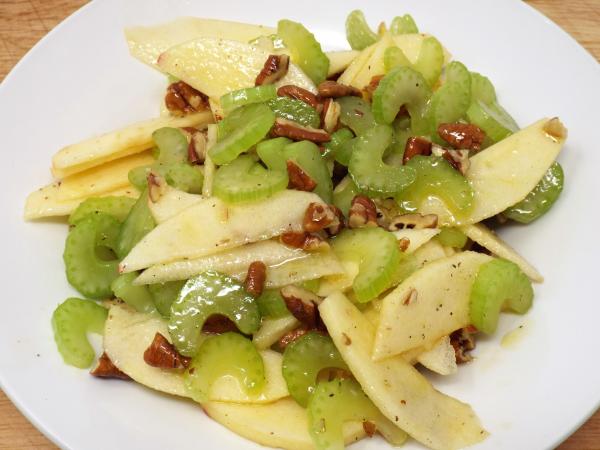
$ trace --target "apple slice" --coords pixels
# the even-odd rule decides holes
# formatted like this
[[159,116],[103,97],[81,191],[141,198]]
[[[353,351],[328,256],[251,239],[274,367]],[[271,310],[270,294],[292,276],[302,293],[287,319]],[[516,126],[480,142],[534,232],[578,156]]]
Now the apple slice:
[[206,198],[156,227],[141,240],[124,259],[120,265],[120,272],[129,272],[146,268],[155,265],[179,260],[197,258],[240,246],[249,243],[269,239],[286,231],[302,231],[303,218],[308,205],[313,202],[323,204],[319,196],[313,193],[293,190],[284,190],[263,201],[244,204],[228,205],[217,198]]
[[442,231],[440,229],[430,228],[425,228],[423,229],[405,229],[394,231],[393,233],[396,237],[398,241],[404,239],[408,239],[409,243],[407,248],[403,251],[409,254],[413,253],[428,242],[434,237]]
[[493,259],[484,254],[467,251],[429,263],[406,279],[393,291],[383,299],[380,322],[377,331],[372,357],[377,360],[402,353],[417,347],[431,347],[434,342],[458,329],[469,325],[469,303],[471,287],[480,265]]
[[161,193],[159,197],[153,201],[149,196],[148,201],[148,206],[153,217],[156,223],[160,224],[177,215],[189,207],[202,201],[203,197],[197,194],[192,194],[176,189],[165,183],[161,188]]
[[392,357],[382,361],[374,361],[371,356],[374,340],[375,330],[368,320],[343,294],[337,293],[326,298],[319,307],[320,314],[338,350],[367,395],[385,416],[415,439],[430,448],[437,449],[457,449],[472,445],[484,439],[487,434],[470,406],[435,390],[428,380],[401,356]]
[[163,127],[194,127],[213,122],[212,114],[209,110],[180,117],[165,116],[129,125],[127,127],[85,140],[76,144],[65,147],[55,154],[52,161],[52,172],[55,177],[62,178],[106,163],[110,161],[147,150],[153,146],[152,133],[156,130]]
[[125,34],[130,52],[135,58],[156,69],[160,70],[157,64],[157,60],[161,53],[174,46],[191,40],[203,37],[212,37],[226,39],[246,43],[260,36],[275,34],[276,30],[270,27],[229,21],[191,17],[182,17],[170,22],[154,26],[142,26],[125,28]]
[[300,326],[300,322],[295,317],[291,315],[279,318],[273,318],[265,317],[262,319],[261,326],[257,332],[253,335],[253,344],[260,350],[267,349],[275,343],[288,332],[291,331]]
[[342,84],[349,85],[353,85],[353,81],[357,75],[364,67],[371,57],[377,46],[377,43],[376,43],[362,50],[359,54],[345,70],[342,74],[337,81]]
[[[170,341],[170,337],[167,326],[167,322],[159,316],[145,313],[139,313],[124,304],[116,304],[111,306],[105,327],[104,342],[104,350],[116,367],[144,386],[169,394],[191,398],[186,389],[182,371],[156,368],[147,364],[143,357],[145,351],[151,344],[156,333],[160,333]],[[263,359],[267,383],[263,391],[260,395],[253,397],[248,396],[235,379],[228,377],[223,377],[215,381],[211,388],[210,399],[214,401],[228,401],[242,403],[268,403],[289,395],[285,381],[281,373],[282,356],[278,353],[270,350],[264,350],[260,352]]]
[[345,70],[360,53],[359,51],[353,50],[345,50],[341,51],[336,51],[324,52],[328,58],[330,63],[329,66],[328,77],[338,74]]
[[432,371],[441,375],[449,375],[457,372],[457,366],[455,350],[451,344],[449,336],[445,336],[432,346],[432,348],[421,353],[416,358],[416,360],[425,367]]
[[[289,397],[269,404],[257,405],[246,405],[233,403],[209,402],[203,405],[204,409],[208,416],[237,434],[261,445],[289,450],[314,450],[314,445],[308,431],[309,427],[306,410]],[[346,422],[343,427],[344,443],[348,445],[361,439],[366,435],[361,422]]]
[[488,250],[494,255],[511,261],[518,265],[520,268],[532,281],[540,283],[544,281],[543,276],[526,260],[496,234],[481,223],[461,227],[461,229],[466,236]]
[[[179,78],[210,97],[218,98],[231,91],[254,86],[256,77],[260,72],[269,55],[269,51],[241,42],[211,37],[206,37],[193,40],[173,47],[161,54],[158,60],[158,65],[161,70]],[[291,84],[301,87],[315,93],[317,92],[315,85],[296,65],[290,63],[287,75],[277,82],[276,86]]]

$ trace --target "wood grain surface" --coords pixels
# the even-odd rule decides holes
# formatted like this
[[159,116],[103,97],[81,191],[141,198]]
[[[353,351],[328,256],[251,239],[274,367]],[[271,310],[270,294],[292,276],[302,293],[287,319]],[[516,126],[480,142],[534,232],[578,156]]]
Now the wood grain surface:
[[[11,69],[33,45],[61,21],[84,4],[85,0],[0,0],[0,81],[4,78]],[[527,2],[552,19],[579,41],[584,47],[600,60],[600,0],[532,0]],[[56,448],[21,415],[4,394],[0,390],[0,450],[47,450]],[[597,412],[591,419],[557,449],[561,450],[600,450],[600,412]]]

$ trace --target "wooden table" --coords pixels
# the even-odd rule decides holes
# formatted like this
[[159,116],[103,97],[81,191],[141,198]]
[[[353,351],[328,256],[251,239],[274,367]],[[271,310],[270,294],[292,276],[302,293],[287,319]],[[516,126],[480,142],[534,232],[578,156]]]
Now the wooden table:
[[[0,77],[1,81],[21,57],[41,38],[62,20],[85,3],[85,0],[0,0]],[[537,8],[569,32],[598,59],[600,59],[600,0],[531,0],[527,2]],[[55,449],[56,447],[37,431],[16,409],[0,390],[0,450]],[[600,410],[583,426],[558,448],[560,450],[600,450]]]

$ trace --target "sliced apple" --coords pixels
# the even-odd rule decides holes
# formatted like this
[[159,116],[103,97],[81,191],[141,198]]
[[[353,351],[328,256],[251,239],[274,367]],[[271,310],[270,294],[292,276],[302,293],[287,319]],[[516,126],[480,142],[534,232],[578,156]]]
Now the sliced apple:
[[526,260],[496,234],[491,230],[482,224],[474,224],[461,227],[461,229],[466,236],[488,250],[494,255],[511,261],[518,265],[521,269],[532,281],[541,283],[545,280],[542,275]]
[[351,85],[354,79],[367,63],[371,57],[377,46],[377,43],[376,43],[362,50],[358,56],[349,65],[338,79],[337,81],[342,84]]
[[[424,39],[430,36],[429,34],[418,33],[398,35],[393,36],[394,44],[402,50],[409,61],[414,64],[417,60],[419,56],[422,44]],[[451,54],[444,47],[444,65],[448,64],[452,58]]]
[[423,229],[404,229],[393,232],[397,239],[399,241],[403,239],[408,239],[409,245],[404,252],[409,254],[413,253],[428,242],[435,236],[440,233],[441,229],[429,228]]
[[[145,351],[151,344],[156,333],[160,333],[170,341],[170,337],[167,326],[167,322],[159,316],[137,312],[122,303],[111,306],[105,327],[104,342],[104,350],[116,367],[144,386],[169,394],[185,397],[190,397],[187,392],[182,371],[152,367],[145,362],[143,356]],[[223,377],[218,379],[211,388],[210,397],[211,401],[228,401],[240,403],[265,403],[274,401],[289,395],[285,381],[281,373],[282,355],[270,350],[264,350],[260,352],[263,359],[267,383],[263,391],[259,396],[249,397],[233,377]]]
[[385,416],[418,441],[432,449],[459,449],[479,442],[487,436],[470,406],[435,390],[426,378],[400,356],[389,358],[383,361],[374,361],[371,357],[375,331],[373,326],[343,294],[337,293],[326,298],[319,307],[320,314],[338,350],[367,395]]
[[267,277],[264,285],[269,288],[277,288],[292,284],[313,280],[328,276],[344,274],[344,269],[339,260],[332,251],[314,253],[302,258],[294,259],[281,264],[275,264],[267,268]]
[[352,85],[360,89],[364,89],[371,81],[372,77],[385,74],[384,59],[384,54],[386,49],[395,45],[394,41],[389,33],[385,33],[375,45],[375,48],[367,62],[356,75],[352,81]]
[[417,249],[414,253],[415,257],[417,261],[417,267],[421,268],[422,267],[427,264],[437,260],[448,256],[452,256],[452,248],[445,247],[435,240],[430,240]]
[[259,330],[253,335],[253,344],[260,350],[267,349],[275,343],[288,332],[291,331],[300,326],[300,322],[294,317],[291,315],[276,319],[270,318],[263,318]]
[[187,193],[187,192],[176,189],[165,183],[165,184],[162,188],[161,196],[153,201],[148,197],[148,206],[155,221],[158,224],[162,223],[175,216],[191,206],[200,202],[204,198],[200,195]]
[[451,344],[449,336],[445,336],[434,344],[432,348],[421,353],[416,358],[416,360],[425,367],[432,371],[441,375],[449,375],[457,372],[457,367],[455,349]]
[[[308,431],[309,427],[306,410],[289,397],[269,404],[257,405],[246,405],[233,403],[209,402],[202,406],[208,416],[237,434],[261,445],[289,450],[314,450],[314,445]],[[361,422],[346,422],[343,427],[344,443],[348,445],[361,439],[366,435]]]
[[[226,93],[243,88],[254,86],[256,76],[258,75],[269,55],[267,51],[255,46],[231,40],[207,37],[193,40],[173,47],[161,54],[158,60],[158,65],[160,69],[179,78],[210,97],[219,98]],[[313,82],[294,64],[290,64],[288,72],[276,85],[292,84],[306,89],[316,93],[316,88]]]
[[142,239],[123,260],[120,266],[121,273],[143,269],[155,265],[179,260],[197,258],[240,246],[249,243],[272,238],[286,231],[301,231],[304,214],[310,202],[322,203],[318,195],[304,191],[284,190],[265,200],[246,204],[228,205],[217,198],[207,198],[183,211],[155,228]]
[[237,22],[191,17],[183,17],[161,25],[130,27],[125,29],[125,34],[131,55],[154,68],[160,70],[156,62],[161,53],[174,46],[191,40],[203,37],[213,37],[237,41],[246,43],[262,35],[269,35],[277,33],[274,28]]
[[453,256],[439,259],[426,265],[414,273],[383,299],[380,322],[377,331],[373,356],[377,360],[402,353],[421,346],[430,347],[434,342],[458,329],[469,325],[469,298],[472,284],[480,266],[493,258],[484,254],[467,251],[459,253]]
[[211,111],[205,111],[178,118],[167,116],[133,124],[121,129],[117,130],[65,147],[55,154],[52,161],[52,172],[55,177],[62,178],[106,163],[110,161],[147,150],[153,146],[152,133],[156,130],[163,127],[196,127],[213,121]]
[[329,66],[328,77],[338,74],[345,70],[360,53],[359,51],[353,50],[346,50],[342,51],[336,51],[324,52],[328,58],[330,63]]

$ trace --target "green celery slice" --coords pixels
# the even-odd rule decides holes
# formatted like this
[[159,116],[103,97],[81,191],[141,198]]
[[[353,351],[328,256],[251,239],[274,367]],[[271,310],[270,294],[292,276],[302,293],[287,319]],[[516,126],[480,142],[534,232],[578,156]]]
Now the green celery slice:
[[344,143],[354,138],[354,134],[347,128],[340,128],[331,134],[331,140],[323,144],[324,151],[322,155],[324,158],[329,157],[335,157],[338,150]]
[[262,103],[277,97],[277,90],[275,86],[271,84],[265,85],[248,88],[245,88],[230,92],[221,96],[220,101],[221,106],[226,115],[227,114],[236,108],[242,106],[255,103]]
[[278,137],[272,139],[266,140],[259,143],[256,148],[257,155],[269,169],[276,170],[287,171],[286,166],[285,159],[283,155],[283,149],[294,141],[284,137]]
[[440,232],[435,238],[437,240],[444,246],[456,248],[461,249],[466,245],[468,239],[466,235],[458,228],[450,227],[443,227]]
[[153,302],[156,308],[163,317],[168,319],[170,317],[171,307],[177,298],[186,281],[182,280],[180,281],[173,281],[162,283],[157,283],[148,285],[148,289],[152,296]]
[[298,65],[302,70],[314,83],[318,84],[326,79],[329,68],[329,59],[322,50],[321,46],[312,33],[309,32],[302,24],[288,20],[279,20],[277,28],[277,35],[282,39],[285,46],[289,49],[292,62]]
[[348,216],[348,214],[352,201],[356,195],[360,194],[360,191],[350,176],[346,176],[335,188],[333,192],[333,204],[340,209],[345,216]]
[[379,37],[376,33],[371,30],[362,11],[360,10],[353,10],[347,17],[345,24],[347,40],[353,50],[362,50],[378,41]]
[[406,14],[402,16],[398,16],[394,17],[390,25],[390,32],[395,35],[408,34],[413,34],[419,32],[418,28],[414,20],[410,14]]
[[129,273],[119,275],[111,284],[111,288],[115,296],[120,299],[140,313],[151,313],[157,310],[156,309],[152,296],[146,285],[134,285],[133,282],[138,276],[139,272],[131,272]]
[[393,46],[386,49],[384,53],[384,66],[386,73],[390,72],[394,68],[402,66],[408,67],[412,67],[411,63],[408,59],[405,54],[398,46]]
[[267,102],[267,104],[275,114],[278,117],[293,121],[307,127],[319,128],[321,120],[319,113],[314,108],[303,101],[287,97],[277,97]]
[[497,98],[495,89],[489,78],[486,77],[476,72],[471,72],[471,96],[473,101],[478,100],[486,104],[491,104],[497,101]]
[[122,196],[108,196],[104,197],[95,197],[89,198],[82,202],[73,213],[69,216],[69,225],[75,225],[89,214],[97,214],[102,213],[107,214],[122,222],[125,220],[136,200],[133,198]]
[[340,123],[348,127],[353,131],[355,135],[361,135],[375,125],[377,125],[371,109],[371,105],[362,98],[354,96],[350,96],[348,97],[342,97],[337,100],[340,106]]
[[517,130],[516,124],[510,115],[496,103],[491,105],[487,105],[478,100],[471,103],[466,113],[468,120],[481,128],[493,142],[498,142],[507,137]]
[[278,318],[289,316],[291,314],[286,305],[285,302],[278,289],[266,289],[256,300],[261,316],[265,317],[265,316],[277,319]]
[[316,182],[316,186],[313,192],[320,196],[323,201],[331,204],[333,187],[326,161],[322,156],[318,148],[314,143],[307,141],[299,141],[286,146],[283,151],[286,161],[290,160],[294,162]]
[[166,168],[165,179],[170,186],[183,191],[194,194],[201,194],[204,180],[203,173],[198,166],[194,166],[187,163],[175,163],[170,165]]
[[178,163],[187,161],[188,153],[188,143],[186,137],[179,128],[163,127],[153,132],[152,138],[159,151],[157,160],[163,164]]
[[148,206],[148,194],[146,188],[142,193],[134,205],[122,226],[117,240],[116,254],[122,260],[142,238],[156,226],[156,224]]
[[421,73],[431,88],[434,86],[438,80],[441,74],[444,61],[444,51],[442,45],[436,38],[429,36],[424,39],[422,43],[418,58],[413,67],[416,70]]

